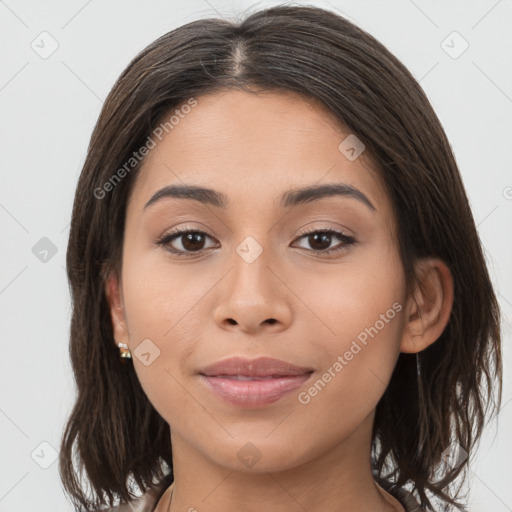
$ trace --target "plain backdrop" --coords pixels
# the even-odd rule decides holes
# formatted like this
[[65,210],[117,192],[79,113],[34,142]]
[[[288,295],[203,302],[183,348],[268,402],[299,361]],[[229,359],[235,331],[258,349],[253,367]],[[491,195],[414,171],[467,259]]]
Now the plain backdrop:
[[[0,104],[2,119],[0,126],[1,187],[0,194],[1,261],[0,272],[1,341],[0,374],[0,512],[61,512],[73,510],[62,492],[56,458],[64,424],[75,396],[68,354],[70,299],[65,271],[65,258],[73,196],[90,136],[104,99],[117,77],[137,52],[165,32],[199,18],[221,16],[230,19],[246,11],[281,3],[219,0],[147,1],[68,0],[51,2],[0,0]],[[396,0],[390,1],[332,0],[308,2],[341,13],[384,43],[413,73],[427,94],[446,131],[461,170],[503,312],[505,371],[503,406],[497,420],[489,426],[471,467],[470,512],[512,512],[512,391],[510,381],[511,357],[512,267],[512,1],[468,1]]]

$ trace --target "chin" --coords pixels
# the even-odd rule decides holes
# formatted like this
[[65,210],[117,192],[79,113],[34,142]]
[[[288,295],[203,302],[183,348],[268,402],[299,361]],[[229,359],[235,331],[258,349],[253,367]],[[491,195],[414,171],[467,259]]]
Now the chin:
[[227,469],[238,472],[255,474],[272,473],[290,470],[310,461],[315,455],[304,451],[304,445],[298,452],[296,443],[271,441],[264,438],[265,434],[251,442],[249,437],[231,439],[228,443],[215,443],[215,449],[211,450],[213,442],[204,448],[208,451],[203,454],[217,465],[223,466]]

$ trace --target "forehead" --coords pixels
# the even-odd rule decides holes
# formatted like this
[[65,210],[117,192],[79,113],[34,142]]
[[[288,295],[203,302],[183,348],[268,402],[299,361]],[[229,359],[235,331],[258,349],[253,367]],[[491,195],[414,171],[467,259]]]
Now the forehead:
[[341,182],[364,190],[365,195],[372,197],[372,204],[385,202],[382,183],[363,152],[359,158],[349,159],[343,149],[348,136],[355,137],[321,104],[293,93],[281,92],[247,92],[235,90],[197,97],[195,106],[181,110],[178,106],[163,119],[166,123],[173,115],[173,124],[168,124],[163,136],[145,158],[130,199],[131,208],[142,211],[146,203],[158,189],[170,185],[198,185],[221,191],[228,199],[228,207],[234,206],[238,199],[252,197],[260,203],[267,200],[276,205],[281,199],[283,191],[299,187]]

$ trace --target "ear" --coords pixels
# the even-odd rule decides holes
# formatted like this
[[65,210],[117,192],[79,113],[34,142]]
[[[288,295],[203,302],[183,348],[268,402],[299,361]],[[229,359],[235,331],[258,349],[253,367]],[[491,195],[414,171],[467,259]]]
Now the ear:
[[428,347],[438,339],[447,325],[453,305],[453,278],[447,265],[440,259],[429,258],[420,260],[416,265],[416,274],[418,278],[418,282],[412,295],[407,302],[405,322],[400,349],[402,353],[417,353]]
[[110,311],[115,344],[122,343],[128,344],[129,340],[128,330],[124,311],[124,307],[122,297],[122,285],[118,280],[114,273],[110,273],[105,280],[105,292]]

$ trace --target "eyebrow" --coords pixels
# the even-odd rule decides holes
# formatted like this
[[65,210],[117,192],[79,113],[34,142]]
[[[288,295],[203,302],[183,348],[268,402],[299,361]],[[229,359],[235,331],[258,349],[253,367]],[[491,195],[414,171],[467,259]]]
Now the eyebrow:
[[[282,195],[281,202],[282,207],[289,208],[319,200],[327,197],[336,196],[343,196],[353,198],[364,204],[372,211],[376,211],[375,207],[365,194],[358,189],[350,185],[343,183],[332,183],[334,184],[315,185],[289,190]],[[225,209],[229,203],[228,197],[221,192],[208,188],[192,185],[169,185],[157,191],[145,205],[144,211],[150,206],[166,198],[181,198],[195,200],[203,204],[208,204],[216,207]]]

